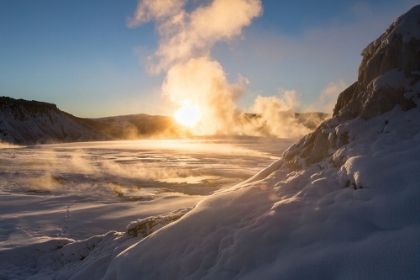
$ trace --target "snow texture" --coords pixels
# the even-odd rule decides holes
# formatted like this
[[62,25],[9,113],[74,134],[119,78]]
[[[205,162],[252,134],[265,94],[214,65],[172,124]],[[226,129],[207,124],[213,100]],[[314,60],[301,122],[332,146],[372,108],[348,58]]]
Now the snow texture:
[[369,279],[417,279],[420,275],[420,242],[418,238],[420,231],[420,189],[418,185],[420,175],[417,171],[420,165],[420,113],[418,109],[405,112],[397,107],[391,111],[370,120],[358,118],[340,123],[336,128],[349,136],[349,143],[334,151],[326,158],[299,171],[289,169],[282,158],[266,170],[270,175],[262,179],[257,177],[198,203],[195,208],[178,221],[154,233],[120,254],[112,261],[104,279],[278,279]]
[[[215,193],[201,200],[180,218],[155,231],[146,227],[146,237],[131,238],[126,234],[112,232],[83,241],[68,243],[67,239],[50,241],[42,245],[29,245],[25,250],[36,255],[41,250],[57,250],[44,262],[44,267],[55,266],[50,260],[71,261],[73,268],[59,269],[52,274],[57,279],[291,279],[420,279],[420,273],[420,172],[420,111],[417,106],[419,93],[418,78],[420,41],[418,35],[418,26],[420,19],[420,6],[416,6],[396,21],[381,39],[365,50],[358,81],[340,95],[333,118],[326,121],[314,132],[302,138],[284,152],[282,158],[242,183]],[[136,228],[143,229],[148,222],[168,220],[164,214],[154,218],[142,220],[129,224],[128,229]],[[9,250],[0,257],[19,260],[19,251]],[[31,279],[43,279],[43,269],[38,270]]]
[[110,261],[120,252],[150,234],[182,217],[194,205],[208,195],[230,187],[248,178],[277,158],[295,140],[291,139],[272,139],[249,137],[197,140],[156,140],[110,141],[41,145],[27,147],[7,145],[1,145],[0,153],[0,279],[99,279],[103,276]]
[[283,154],[283,158],[245,182],[201,201],[181,219],[154,233],[115,257],[110,264],[104,279],[332,279],[418,279],[420,275],[420,203],[419,173],[420,159],[420,112],[415,99],[420,95],[418,74],[420,42],[419,38],[420,6],[416,6],[394,22],[390,29],[363,52],[364,57],[359,72],[359,80],[340,95],[333,118],[323,123],[317,130],[298,141]]

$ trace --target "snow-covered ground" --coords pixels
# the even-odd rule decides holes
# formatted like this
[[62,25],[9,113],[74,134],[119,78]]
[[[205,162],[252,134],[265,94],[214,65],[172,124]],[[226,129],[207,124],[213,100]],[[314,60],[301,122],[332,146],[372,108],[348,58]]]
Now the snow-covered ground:
[[[41,279],[51,278],[55,275],[72,275],[82,266],[90,262],[81,260],[89,255],[90,260],[102,255],[110,259],[113,251],[121,243],[123,249],[143,236],[134,237],[115,232],[125,232],[128,225],[135,227],[138,220],[153,216],[166,215],[177,216],[169,212],[184,208],[182,214],[208,195],[222,190],[248,178],[277,159],[285,149],[296,140],[290,139],[269,139],[249,137],[227,139],[187,140],[159,140],[115,141],[46,145],[27,147],[1,145],[0,153],[0,279],[26,279],[32,275]],[[57,249],[70,242],[72,246]],[[104,248],[91,251],[100,244]],[[73,242],[88,239],[89,241]]]
[[[245,182],[200,201],[195,208],[178,221],[151,235],[115,257],[107,269],[105,279],[420,279],[420,172],[420,110],[414,109],[404,112],[397,106],[391,111],[369,120],[364,120],[359,117],[352,120],[341,120],[334,118],[327,122],[325,130],[331,143],[347,138],[339,149],[330,149],[326,158],[306,167],[302,157],[303,168],[291,168],[286,159],[288,154],[300,149],[299,143],[291,147],[284,157]],[[91,271],[81,275],[92,277]]]
[[[164,141],[66,144],[2,150],[2,187],[0,211],[1,244],[0,255],[0,279],[279,279],[350,279],[418,279],[420,275],[420,187],[420,110],[414,109],[404,112],[397,106],[392,110],[367,121],[359,117],[351,120],[331,119],[323,125],[331,143],[345,140],[341,148],[329,150],[327,158],[306,166],[302,158],[303,168],[291,168],[286,157],[300,147],[299,141],[286,152],[283,158],[275,160],[278,155],[270,152],[276,145],[278,152],[290,144],[293,140],[239,141],[188,141],[168,143]],[[184,178],[184,183],[162,182],[155,174],[168,174],[175,169],[177,173],[166,178]],[[258,169],[263,169],[244,182],[233,185]],[[240,177],[231,177],[222,171],[227,169]],[[143,182],[151,183],[148,187],[141,188]],[[221,188],[215,187],[215,181],[222,184]],[[116,192],[114,186],[121,180]]]
[[313,132],[299,139],[280,156],[281,151],[291,144],[292,140],[247,138],[216,140],[117,142],[88,143],[43,146],[30,148],[9,148],[1,150],[0,260],[0,279],[284,279],[420,279],[420,101],[419,50],[420,4],[396,20],[384,34],[364,50],[358,81],[340,94],[332,118],[324,122]]

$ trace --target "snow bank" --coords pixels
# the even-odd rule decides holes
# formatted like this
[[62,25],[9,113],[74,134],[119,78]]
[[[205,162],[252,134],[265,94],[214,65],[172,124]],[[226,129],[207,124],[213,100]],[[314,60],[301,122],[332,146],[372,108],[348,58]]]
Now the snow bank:
[[419,69],[420,38],[418,34],[420,21],[420,4],[401,17],[377,40],[364,50],[358,81],[340,95],[333,118],[323,123],[317,130],[298,141],[283,154],[283,158],[244,183],[205,199],[179,220],[155,232],[121,253],[112,260],[103,279],[339,279],[420,279],[420,203],[420,172],[420,111],[417,106],[420,94]]
[[[178,221],[151,235],[119,255],[112,261],[104,279],[257,279],[344,279],[397,279],[401,277],[412,279],[420,277],[420,254],[418,237],[420,233],[420,191],[418,185],[420,175],[417,171],[420,165],[420,113],[418,109],[405,112],[397,107],[392,111],[370,120],[359,118],[341,123],[339,128],[349,134],[349,143],[326,158],[299,171],[293,171],[284,164],[262,180],[250,180],[247,184],[238,186],[200,202],[195,208]],[[340,167],[334,165],[332,158],[340,158],[343,163]]]

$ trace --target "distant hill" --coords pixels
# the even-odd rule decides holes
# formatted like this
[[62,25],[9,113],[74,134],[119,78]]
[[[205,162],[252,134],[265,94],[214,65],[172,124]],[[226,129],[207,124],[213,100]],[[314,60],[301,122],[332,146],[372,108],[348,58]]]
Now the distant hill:
[[173,118],[165,116],[141,114],[135,114],[133,115],[128,115],[108,117],[88,120],[89,124],[100,131],[104,134],[116,139],[130,139],[147,138],[151,137],[156,138],[179,137],[188,135],[188,131],[177,123]]
[[56,142],[90,141],[107,139],[108,137],[93,127],[85,120],[71,115],[58,109],[55,104],[35,101],[29,101],[21,99],[15,99],[7,97],[0,97],[0,139],[4,142],[19,144],[51,143]]
[[[94,141],[118,139],[166,138],[175,138],[191,136],[191,134],[188,130],[177,123],[173,118],[165,116],[155,116],[144,114],[117,116],[94,119],[82,118],[76,117],[57,108],[55,104],[30,100],[16,99],[8,97],[0,97],[0,141],[9,143],[25,145],[64,142]],[[320,121],[330,117],[330,114],[320,113],[295,113],[297,121],[310,129],[315,129]],[[259,118],[259,116],[254,114],[246,114],[248,119]]]
[[0,97],[0,140],[3,142],[25,145],[64,142],[95,141],[117,139],[135,139],[152,137],[156,138],[163,137],[179,137],[188,135],[188,131],[176,123],[172,118],[164,116],[153,116],[145,114],[131,115],[110,117],[95,119],[79,118],[58,109],[56,105],[44,102],[15,99],[8,97]]

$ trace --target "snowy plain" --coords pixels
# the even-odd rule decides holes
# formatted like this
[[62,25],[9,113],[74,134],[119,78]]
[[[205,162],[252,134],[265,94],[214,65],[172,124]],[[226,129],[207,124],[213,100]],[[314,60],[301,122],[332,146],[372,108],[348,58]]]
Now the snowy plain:
[[[125,231],[130,222],[145,218],[169,213],[181,209],[189,209],[205,197],[213,193],[221,191],[250,177],[280,157],[282,152],[296,140],[294,139],[270,139],[249,137],[219,139],[111,141],[44,145],[21,147],[3,144],[0,150],[0,260],[0,279],[26,279],[32,276],[36,279],[48,279],[60,271],[68,271],[65,278],[75,273],[75,268],[90,252],[83,242],[71,249],[69,255],[59,260],[51,254],[66,244],[98,236],[92,244],[97,244],[108,231],[108,238],[114,242],[116,237]],[[128,244],[139,239],[124,237],[122,243]],[[116,246],[112,244],[107,250],[114,250]]]

